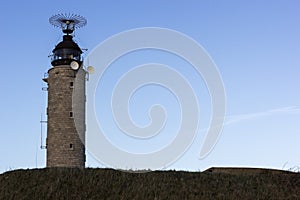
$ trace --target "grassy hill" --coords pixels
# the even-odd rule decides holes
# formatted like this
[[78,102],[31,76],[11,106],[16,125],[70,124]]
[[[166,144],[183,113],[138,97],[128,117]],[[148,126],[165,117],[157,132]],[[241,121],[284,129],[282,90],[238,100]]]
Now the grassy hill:
[[162,171],[156,171],[145,173],[131,173],[108,169],[76,169],[54,168],[45,168],[47,169],[19,170],[7,172],[0,175],[0,200],[13,199],[109,199],[214,199],[300,199],[300,173],[296,173],[276,170],[256,169],[212,168],[204,172]]

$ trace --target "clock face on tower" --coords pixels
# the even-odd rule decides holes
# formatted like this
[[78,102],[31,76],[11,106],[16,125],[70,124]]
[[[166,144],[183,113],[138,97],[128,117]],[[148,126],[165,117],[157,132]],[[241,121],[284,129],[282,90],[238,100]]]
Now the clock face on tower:
[[75,70],[79,69],[79,65],[78,62],[74,61],[73,60],[70,64],[70,67],[74,70]]

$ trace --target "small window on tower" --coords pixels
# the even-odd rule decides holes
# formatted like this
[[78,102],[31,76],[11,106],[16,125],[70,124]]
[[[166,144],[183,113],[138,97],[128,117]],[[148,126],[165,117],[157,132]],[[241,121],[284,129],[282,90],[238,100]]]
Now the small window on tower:
[[73,114],[72,110],[69,114],[69,117],[72,118],[73,118]]
[[70,150],[73,150],[74,149],[74,145],[71,143],[69,146]]
[[74,87],[74,83],[72,82],[70,82],[70,88],[73,88]]

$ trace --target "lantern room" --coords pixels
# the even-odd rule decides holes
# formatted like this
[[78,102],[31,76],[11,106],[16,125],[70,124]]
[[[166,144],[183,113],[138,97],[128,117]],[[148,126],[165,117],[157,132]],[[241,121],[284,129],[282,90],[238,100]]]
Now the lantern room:
[[52,52],[53,53],[51,56],[51,62],[52,66],[65,65],[70,65],[71,62],[74,61],[78,62],[79,66],[82,62],[81,57],[82,51],[79,47],[73,40],[73,36],[71,35],[64,35],[63,37],[63,41],[62,41],[58,44],[56,46]]

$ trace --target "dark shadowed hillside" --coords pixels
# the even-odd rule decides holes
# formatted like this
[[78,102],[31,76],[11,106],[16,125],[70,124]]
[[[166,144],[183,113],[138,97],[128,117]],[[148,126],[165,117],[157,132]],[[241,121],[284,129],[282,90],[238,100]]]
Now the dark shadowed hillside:
[[210,169],[204,172],[162,171],[157,171],[145,173],[131,173],[107,169],[73,169],[53,168],[51,169],[19,170],[7,172],[0,175],[0,199],[64,199],[300,199],[300,173],[295,173],[282,171],[258,169],[249,169],[215,168]]

